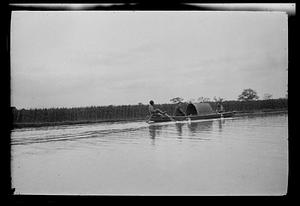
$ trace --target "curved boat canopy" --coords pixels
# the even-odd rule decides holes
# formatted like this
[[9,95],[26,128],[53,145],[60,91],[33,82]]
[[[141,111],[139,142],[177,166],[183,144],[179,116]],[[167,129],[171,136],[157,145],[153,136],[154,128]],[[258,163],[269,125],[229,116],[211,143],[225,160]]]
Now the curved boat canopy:
[[209,103],[189,103],[187,106],[186,111],[186,115],[200,115],[209,114],[213,113],[213,110]]

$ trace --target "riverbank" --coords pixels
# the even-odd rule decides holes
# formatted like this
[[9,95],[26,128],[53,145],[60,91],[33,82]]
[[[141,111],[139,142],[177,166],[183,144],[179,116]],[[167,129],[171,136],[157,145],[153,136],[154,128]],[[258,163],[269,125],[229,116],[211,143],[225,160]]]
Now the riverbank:
[[[49,127],[67,125],[91,124],[98,123],[110,123],[119,122],[138,121],[142,121],[146,120],[146,116],[145,118],[136,118],[124,119],[104,120],[95,120],[75,121],[70,121],[54,122],[50,122],[30,123],[13,123],[12,128],[14,129],[23,128],[27,128],[34,127],[32,128],[41,127]],[[286,113],[289,111],[286,109],[282,109],[278,110],[272,109],[264,109],[264,110],[244,111],[235,111],[234,117],[235,116],[236,117],[249,116],[260,115],[269,114]]]
[[288,113],[288,110],[286,109],[282,110],[266,110],[250,111],[246,112],[240,111],[241,112],[236,112],[234,116],[236,117],[249,116],[262,115],[269,114],[273,114]]

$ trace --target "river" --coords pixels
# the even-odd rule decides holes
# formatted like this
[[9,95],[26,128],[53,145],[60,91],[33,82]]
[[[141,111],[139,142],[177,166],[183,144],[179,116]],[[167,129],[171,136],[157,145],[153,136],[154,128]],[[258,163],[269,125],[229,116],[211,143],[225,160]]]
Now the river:
[[283,195],[287,193],[288,173],[288,114],[284,113],[222,119],[208,120],[194,122],[149,124],[142,122],[105,123],[49,127],[16,129],[11,132],[11,151],[12,185],[15,189],[15,194],[101,195]]

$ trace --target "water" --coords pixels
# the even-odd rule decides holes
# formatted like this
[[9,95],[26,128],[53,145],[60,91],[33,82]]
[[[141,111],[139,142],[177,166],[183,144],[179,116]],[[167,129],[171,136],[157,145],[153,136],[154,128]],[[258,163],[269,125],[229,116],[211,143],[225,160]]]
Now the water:
[[78,125],[23,129],[14,130],[11,137],[12,169],[12,184],[15,189],[15,194],[80,194],[97,195],[106,194],[117,195],[121,194],[140,195],[279,195],[286,194],[288,177],[288,114],[278,114],[276,115],[263,115],[252,117],[243,117],[221,120],[210,120],[187,123],[162,123],[155,125],[149,125],[144,122],[137,122]]

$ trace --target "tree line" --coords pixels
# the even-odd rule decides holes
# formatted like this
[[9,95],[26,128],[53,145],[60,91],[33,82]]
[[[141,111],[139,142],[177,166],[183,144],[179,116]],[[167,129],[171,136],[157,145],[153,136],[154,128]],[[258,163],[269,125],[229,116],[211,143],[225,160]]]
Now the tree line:
[[[125,120],[129,120],[146,119],[147,115],[149,115],[148,106],[141,103],[137,105],[105,106],[80,107],[78,108],[61,108],[39,109],[20,109],[12,108],[12,113],[13,123],[32,123],[55,122],[66,122],[89,121],[102,121]],[[269,99],[267,100],[245,101],[222,101],[222,105],[226,111],[244,111],[265,110],[288,109],[288,99]],[[173,114],[176,104],[159,104],[155,106],[169,114]],[[216,109],[217,101],[209,102],[214,111]],[[184,108],[189,102],[184,102]]]

